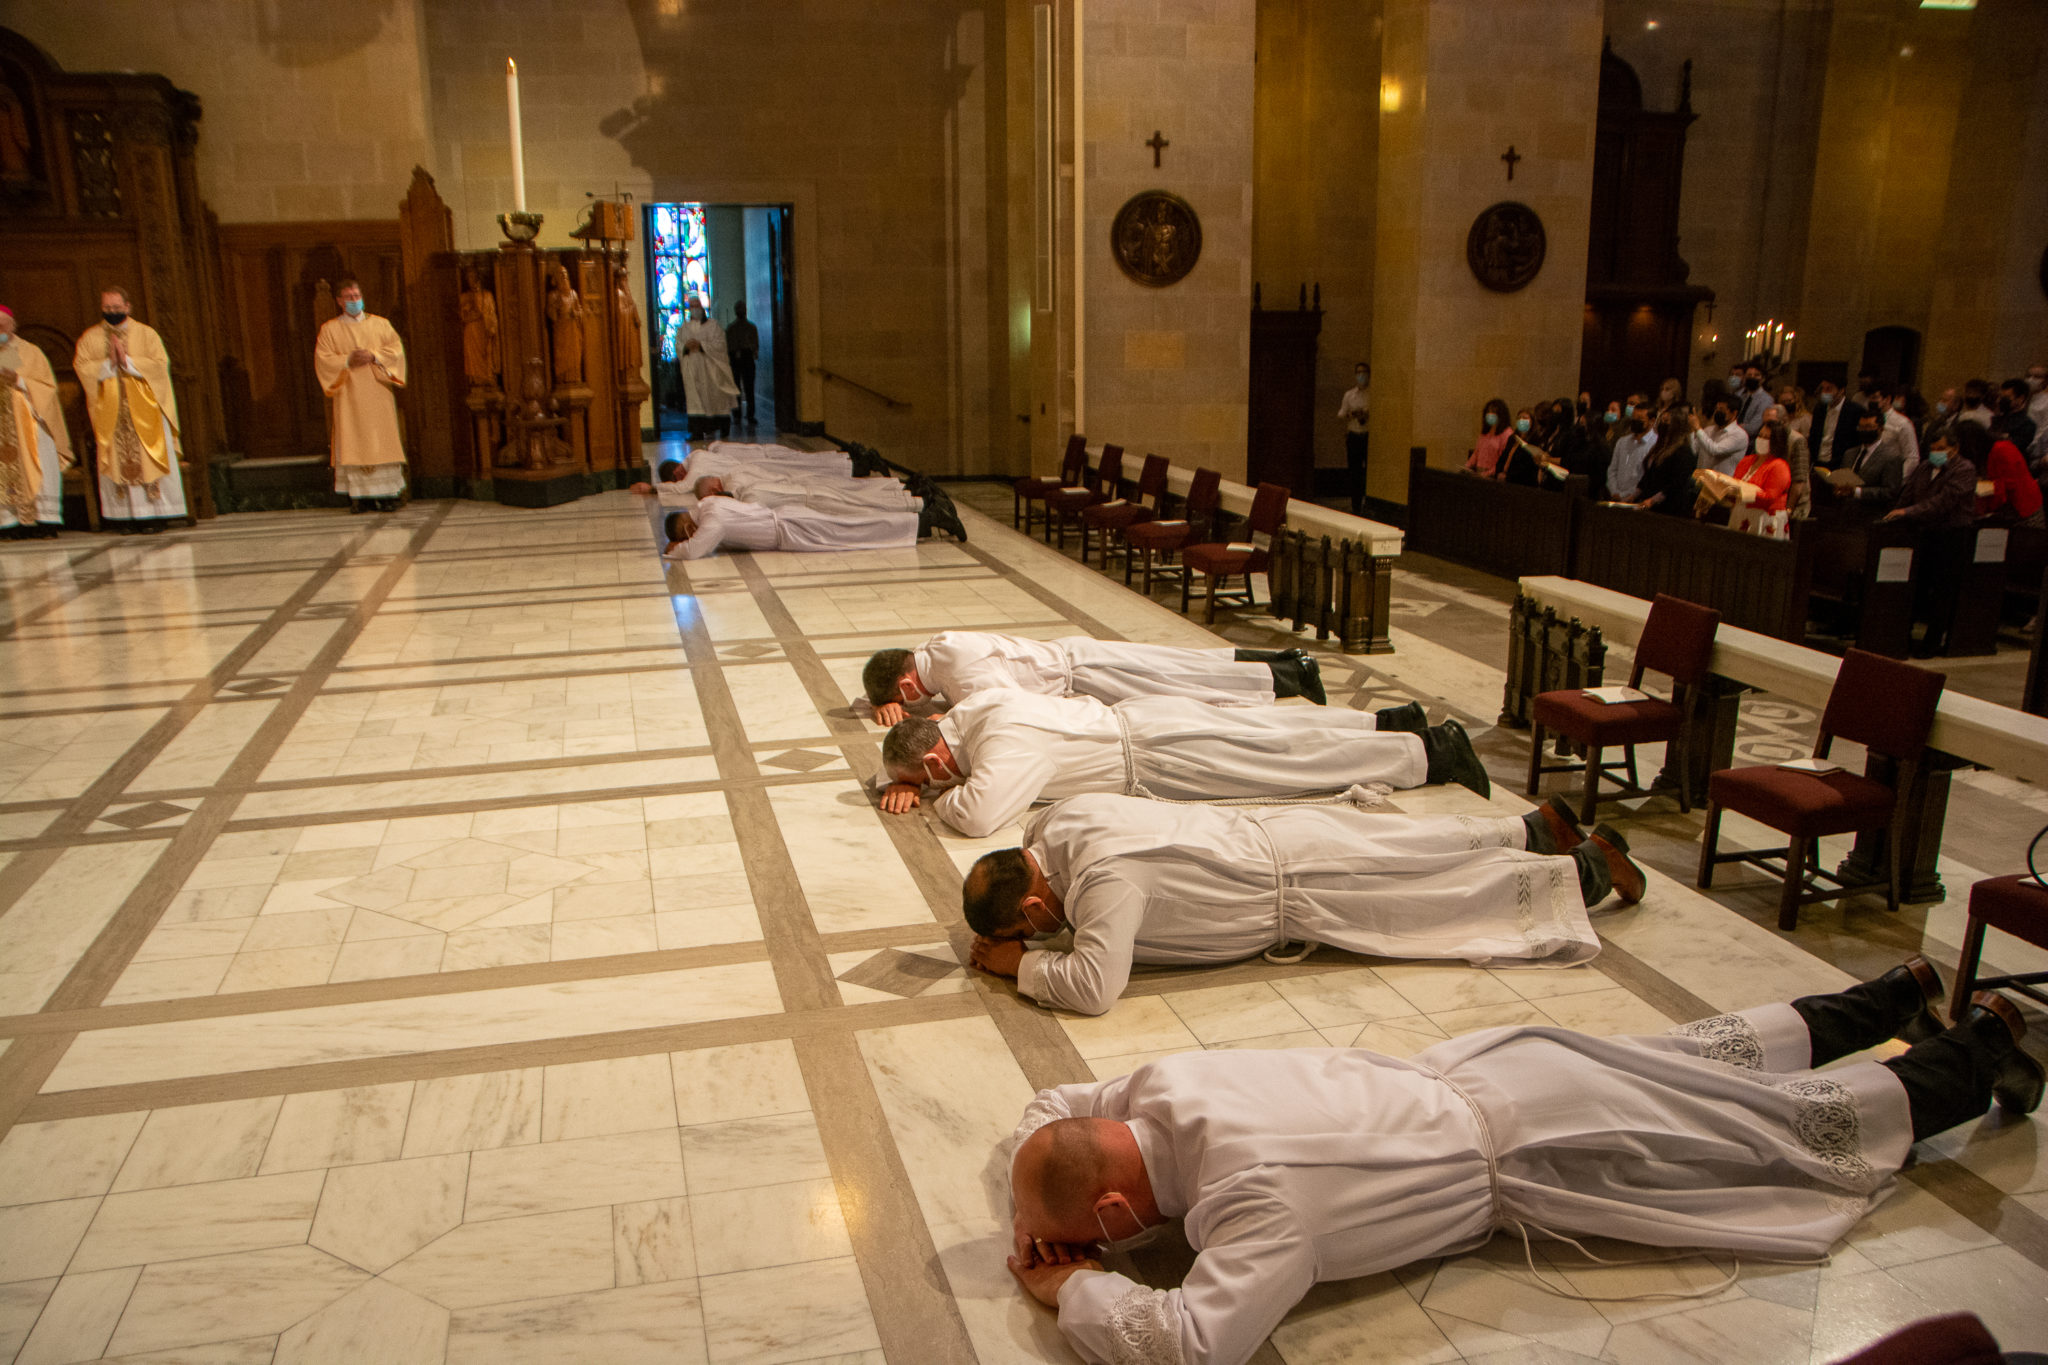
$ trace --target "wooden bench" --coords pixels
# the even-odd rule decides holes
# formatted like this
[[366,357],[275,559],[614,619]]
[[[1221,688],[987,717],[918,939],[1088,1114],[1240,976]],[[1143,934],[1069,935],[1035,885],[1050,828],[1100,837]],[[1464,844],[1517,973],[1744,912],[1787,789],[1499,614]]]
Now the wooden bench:
[[[1910,797],[1906,825],[1895,834],[1905,841],[1906,900],[1919,902],[1944,898],[1936,865],[1953,769],[1973,764],[2035,783],[2048,785],[2048,719],[1948,690],[1938,706],[1921,779]],[[1746,688],[1767,692],[1818,710],[1824,709],[1840,660],[1833,655],[1723,623],[1709,665],[1721,684],[1712,695],[1709,725],[1702,727],[1693,770],[1697,774],[1732,765],[1738,694]],[[1551,575],[1521,579],[1522,592],[1539,604],[1600,629],[1606,642],[1634,644],[1647,618],[1650,602],[1599,586]],[[1847,880],[1876,881],[1885,876],[1885,834],[1860,836],[1840,871]]]

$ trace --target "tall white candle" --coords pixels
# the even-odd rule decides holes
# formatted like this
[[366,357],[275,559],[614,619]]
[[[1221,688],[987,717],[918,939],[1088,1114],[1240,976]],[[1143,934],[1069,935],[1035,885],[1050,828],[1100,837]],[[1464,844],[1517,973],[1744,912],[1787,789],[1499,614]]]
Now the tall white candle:
[[514,210],[523,213],[527,209],[523,160],[522,124],[520,105],[519,82],[516,61],[508,57],[506,64],[506,73],[511,160],[513,183]]

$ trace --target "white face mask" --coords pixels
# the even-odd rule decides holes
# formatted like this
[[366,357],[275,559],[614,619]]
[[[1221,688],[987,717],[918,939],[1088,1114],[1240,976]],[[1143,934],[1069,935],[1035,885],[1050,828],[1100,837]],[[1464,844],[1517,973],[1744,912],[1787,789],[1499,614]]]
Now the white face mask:
[[[1164,1235],[1165,1227],[1164,1222],[1146,1227],[1140,1224],[1139,1231],[1128,1237],[1118,1240],[1111,1237],[1100,1207],[1095,1212],[1103,1234],[1102,1249],[1107,1252],[1126,1252],[1154,1244]],[[1129,1213],[1130,1218],[1134,1223],[1138,1222],[1135,1213]]]

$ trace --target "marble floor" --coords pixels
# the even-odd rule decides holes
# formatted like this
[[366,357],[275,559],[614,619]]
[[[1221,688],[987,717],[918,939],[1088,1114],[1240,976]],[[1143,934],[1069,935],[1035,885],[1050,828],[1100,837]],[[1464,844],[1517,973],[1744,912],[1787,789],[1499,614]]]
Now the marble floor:
[[[1008,1196],[996,1152],[1035,1087],[1114,1074],[1184,1048],[1361,1045],[1403,1055],[1469,1029],[1522,1021],[1617,1033],[1836,986],[1916,945],[1952,962],[1969,880],[2013,868],[2048,798],[1987,773],[1964,779],[1951,820],[1950,901],[1891,917],[1860,903],[1777,934],[1761,879],[1703,897],[1683,874],[1698,820],[1651,802],[1633,816],[1653,888],[1641,907],[1595,915],[1607,949],[1589,966],[1540,973],[1367,960],[1325,950],[1299,965],[1144,973],[1102,1019],[1053,1015],[962,966],[959,873],[985,848],[920,815],[882,818],[859,784],[877,766],[879,733],[850,702],[866,654],[947,626],[1212,644],[1210,632],[1007,528],[1007,490],[960,490],[972,541],[898,552],[659,561],[645,503],[616,492],[541,512],[443,501],[371,518],[324,512],[239,515],[144,541],[75,535],[0,550],[0,1361],[309,1362],[1056,1362],[1076,1359],[1002,1269]],[[1272,1362],[1830,1362],[1914,1316],[1975,1308],[2011,1348],[2048,1348],[2048,1173],[2039,1124],[1987,1121],[1926,1146],[1894,1196],[1819,1268],[1749,1267],[1713,1298],[1583,1302],[1545,1294],[1506,1245],[1315,1290],[1261,1351]],[[1376,706],[1413,696],[1468,723],[1500,780],[1518,769],[1517,736],[1495,731],[1506,610],[1500,585],[1415,562],[1399,580],[1395,655],[1324,659],[1334,705]],[[1723,1257],[1606,1268],[1538,1247],[1538,1264],[1588,1295],[1682,1292],[1718,1282]],[[1745,754],[1799,747],[1815,718],[1765,697],[1746,707]],[[1399,809],[1472,813],[1487,804],[1459,788],[1401,793]],[[1277,636],[1267,620],[1228,615],[1218,632],[1247,643]],[[2007,939],[1994,962],[2040,960]]]

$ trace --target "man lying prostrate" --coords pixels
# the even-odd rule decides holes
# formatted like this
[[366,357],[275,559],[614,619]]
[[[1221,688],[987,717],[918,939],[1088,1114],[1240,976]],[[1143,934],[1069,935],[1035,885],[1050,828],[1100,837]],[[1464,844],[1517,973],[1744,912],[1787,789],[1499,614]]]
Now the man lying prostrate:
[[651,484],[643,481],[635,482],[630,485],[628,491],[639,495],[662,494],[663,505],[671,505],[666,491],[687,492],[681,484],[684,474],[684,462],[672,459],[660,461],[656,468],[656,482]]
[[1241,797],[1298,797],[1379,782],[1398,789],[1456,781],[1486,795],[1491,785],[1461,725],[1452,720],[1416,733],[1378,733],[1374,716],[1346,709],[1217,707],[1180,697],[1143,697],[1109,706],[1090,697],[1057,698],[1003,688],[972,694],[940,719],[912,716],[888,730],[881,750],[888,781],[880,796],[881,810],[902,814],[919,804],[924,785],[939,787],[933,806],[946,822],[969,838],[985,838],[1020,816],[1033,802],[1101,792],[1187,801]]
[[[1527,1237],[1599,1235],[1662,1247],[1716,1249],[1800,1264],[1822,1256],[1889,1192],[1913,1142],[1979,1118],[1994,1099],[2009,1114],[2031,1113],[2042,1100],[2042,1068],[2017,1047],[2026,1023],[2009,1000],[1981,991],[1958,1026],[1942,1031],[1930,1011],[1942,994],[1935,971],[1920,959],[1849,990],[1702,1020],[1654,1037],[1595,1037],[1554,1026],[1500,1026],[1441,1042],[1404,1061],[1362,1049],[1200,1050],[1166,1057],[1113,1080],[1041,1090],[1024,1113],[1011,1166],[1015,1274],[1029,1293],[1057,1311],[1061,1333],[1086,1361],[1242,1365],[1314,1282],[1354,1278],[1475,1248],[1505,1227]],[[1127,1245],[1178,1218],[1197,1257],[1179,1288],[1159,1291],[1102,1268],[1094,1244]],[[1919,1040],[1901,1056],[1814,1070],[1896,1036]]]
[[721,496],[701,500],[694,510],[671,511],[663,521],[668,539],[664,555],[687,560],[703,559],[722,547],[758,551],[814,552],[911,548],[930,529],[921,523],[921,514],[911,512],[842,514],[798,506],[776,509],[743,503]]
[[692,483],[705,476],[722,477],[743,470],[800,479],[822,474],[850,478],[853,474],[851,458],[845,452],[808,452],[777,448],[755,452],[714,446],[693,449],[685,459],[681,480]]
[[[1625,856],[1626,843],[1607,825],[1585,839],[1562,797],[1522,817],[1409,816],[1336,804],[1236,808],[1166,803],[1113,795],[1087,795],[1061,801],[1030,818],[1022,847],[994,851],[977,860],[962,886],[965,918],[975,933],[971,965],[1016,980],[1022,993],[1045,1005],[1098,1016],[1115,1004],[1135,964],[1185,964],[1234,962],[1291,944],[1328,945],[1371,956],[1419,959],[1461,958],[1481,967],[1535,961],[1560,966],[1590,960],[1601,947],[1585,912],[1616,890],[1625,905],[1642,899],[1645,877]],[[1072,949],[1053,952],[1026,940],[1071,929]]]
[[696,479],[691,489],[699,499],[722,494],[750,503],[773,507],[802,503],[819,509],[873,511],[921,511],[924,500],[911,494],[899,479],[888,476],[864,478],[819,474],[799,477],[779,472],[742,469],[726,475],[705,475]]
[[[1305,696],[1319,706],[1327,701],[1316,659],[1302,650],[1267,651],[1224,648],[1197,649],[1070,637],[1049,641],[975,631],[944,631],[913,649],[884,649],[874,654],[863,669],[863,689],[881,724],[889,725],[906,718],[906,705],[931,702],[919,710],[928,714],[990,688],[1009,688],[1052,696],[1085,695],[1110,703],[1141,696],[1181,696],[1220,706],[1264,706],[1280,697]],[[1420,730],[1427,721],[1421,707],[1413,704],[1380,710],[1378,729]]]

